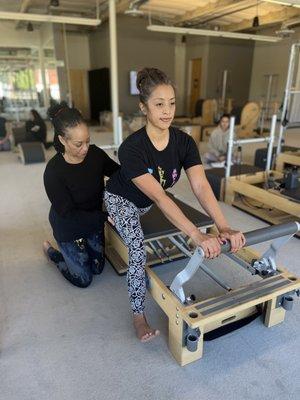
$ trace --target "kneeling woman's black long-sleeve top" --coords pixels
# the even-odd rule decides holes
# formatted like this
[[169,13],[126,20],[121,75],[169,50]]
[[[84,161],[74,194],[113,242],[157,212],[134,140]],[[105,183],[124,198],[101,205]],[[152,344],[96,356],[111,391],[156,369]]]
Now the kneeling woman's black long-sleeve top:
[[53,230],[53,235],[58,242],[66,242],[86,237],[102,229],[105,217],[102,211],[102,202],[104,186],[104,176],[110,176],[120,167],[104,151],[94,145],[91,145],[85,158],[80,164],[73,164],[67,163],[61,153],[57,153],[47,164],[44,174],[44,183],[47,195],[51,203],[49,216],[49,220]]

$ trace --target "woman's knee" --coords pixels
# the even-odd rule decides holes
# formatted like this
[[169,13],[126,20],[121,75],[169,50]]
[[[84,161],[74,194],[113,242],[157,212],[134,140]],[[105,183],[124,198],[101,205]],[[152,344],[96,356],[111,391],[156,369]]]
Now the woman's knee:
[[89,287],[92,282],[93,278],[93,275],[91,274],[83,274],[79,276],[74,276],[72,279],[71,283],[76,286],[81,288],[85,288]]

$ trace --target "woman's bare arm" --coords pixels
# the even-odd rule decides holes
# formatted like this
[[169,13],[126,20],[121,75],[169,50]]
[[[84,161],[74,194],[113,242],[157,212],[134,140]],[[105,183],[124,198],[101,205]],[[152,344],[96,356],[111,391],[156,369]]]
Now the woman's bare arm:
[[198,245],[202,247],[205,253],[206,257],[213,258],[220,253],[220,243],[215,237],[201,233],[198,229],[184,214],[172,199],[168,196],[160,185],[151,175],[147,173],[132,180],[135,185],[157,205],[172,224],[187,235]]
[[203,166],[197,165],[186,170],[187,175],[191,185],[193,191],[199,202],[203,208],[211,217],[214,221],[220,233],[220,238],[230,240],[233,253],[241,248],[245,244],[245,240],[244,236],[241,232],[231,229],[225,217],[222,212],[217,200],[216,199],[209,183],[206,177]]

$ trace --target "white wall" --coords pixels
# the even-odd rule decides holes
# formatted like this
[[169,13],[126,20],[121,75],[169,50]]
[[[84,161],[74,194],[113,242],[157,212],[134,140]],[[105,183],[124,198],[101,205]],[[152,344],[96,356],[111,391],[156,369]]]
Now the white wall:
[[69,61],[69,69],[80,69],[89,70],[91,67],[90,58],[89,37],[87,34],[83,34],[67,33],[67,45]]
[[[167,73],[174,80],[175,45],[174,44],[175,38],[173,34],[164,34],[146,31],[148,23],[145,19],[122,16],[118,16],[117,21],[118,57],[119,98],[120,111],[127,113],[133,113],[138,111],[138,96],[130,95],[129,84],[129,72],[132,70],[138,70],[144,67],[155,67],[160,69]],[[110,67],[109,39],[108,28],[108,24],[106,23],[95,32],[90,35],[91,68],[94,69],[106,67]]]
[[[262,100],[262,96],[264,93],[264,75],[269,74],[278,74],[278,83],[276,92],[276,96],[272,100],[281,102],[283,99],[287,76],[288,66],[289,62],[290,50],[292,43],[297,42],[300,38],[300,29],[299,27],[294,35],[277,43],[268,43],[256,42],[253,59],[250,92],[249,99],[255,101]],[[263,31],[263,34],[274,34],[273,30]]]

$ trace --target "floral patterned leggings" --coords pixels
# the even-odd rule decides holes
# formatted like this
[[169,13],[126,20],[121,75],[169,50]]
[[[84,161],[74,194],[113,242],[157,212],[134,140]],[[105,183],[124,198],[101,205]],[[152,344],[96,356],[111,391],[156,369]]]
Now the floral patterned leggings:
[[145,273],[146,253],[144,246],[144,236],[140,221],[140,216],[147,212],[152,207],[142,208],[136,207],[133,203],[122,197],[105,191],[104,198],[106,208],[111,218],[114,222],[116,228],[119,234],[128,248],[129,252],[129,266],[127,276],[128,289],[132,310],[134,314],[140,314],[144,312],[144,306],[146,291]]

